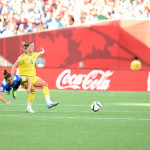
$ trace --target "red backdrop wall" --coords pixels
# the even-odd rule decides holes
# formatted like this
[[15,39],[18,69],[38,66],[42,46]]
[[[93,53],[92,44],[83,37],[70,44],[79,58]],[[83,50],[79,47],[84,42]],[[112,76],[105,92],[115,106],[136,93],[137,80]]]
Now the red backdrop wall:
[[116,21],[109,21],[91,25],[89,26],[76,27],[68,28],[57,30],[42,32],[38,33],[0,39],[0,55],[1,55],[12,63],[13,63],[17,60],[18,56],[22,54],[22,43],[28,41],[33,41],[35,44],[35,50],[38,52],[41,46],[45,49],[46,53],[43,57],[46,59],[46,67],[72,67],[79,68],[79,62],[82,61],[85,68],[130,68],[130,63],[134,56],[138,56],[141,61],[142,61],[143,69],[150,69],[150,41],[149,43],[150,26],[149,25],[150,21],[126,20],[118,20]]

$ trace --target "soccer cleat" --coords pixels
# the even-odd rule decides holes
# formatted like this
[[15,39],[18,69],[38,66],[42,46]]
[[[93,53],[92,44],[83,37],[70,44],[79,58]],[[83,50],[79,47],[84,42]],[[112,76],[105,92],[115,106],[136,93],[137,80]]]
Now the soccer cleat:
[[6,91],[6,94],[9,95],[10,95],[10,91]]
[[48,105],[48,109],[52,108],[53,107],[58,105],[60,103],[56,102],[53,102]]
[[25,112],[30,113],[34,113],[36,112],[31,109],[27,109],[27,111]]
[[12,90],[12,95],[15,100],[17,97],[16,91]]

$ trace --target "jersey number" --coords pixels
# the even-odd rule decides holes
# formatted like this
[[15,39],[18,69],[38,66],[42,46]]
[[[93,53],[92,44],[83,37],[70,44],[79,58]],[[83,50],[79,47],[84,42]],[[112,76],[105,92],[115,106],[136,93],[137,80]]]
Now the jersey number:
[[33,62],[34,61],[30,60],[30,64],[33,64]]

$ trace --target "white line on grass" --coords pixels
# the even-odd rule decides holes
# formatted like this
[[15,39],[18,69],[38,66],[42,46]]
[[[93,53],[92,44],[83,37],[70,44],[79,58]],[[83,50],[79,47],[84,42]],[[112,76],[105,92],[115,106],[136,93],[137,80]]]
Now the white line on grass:
[[150,121],[150,119],[138,118],[139,119],[131,118],[109,118],[95,117],[67,117],[53,116],[55,117],[51,116],[32,116],[34,115],[28,116],[14,115],[0,115],[0,117],[16,117],[31,118],[43,118],[58,119],[89,119],[104,120],[133,120],[146,121]]
[[[65,105],[59,104],[62,106],[70,106],[68,107],[72,106],[76,106],[74,107],[79,106],[91,106],[89,105]],[[28,105],[26,104],[13,104],[10,106],[17,106],[24,105]],[[38,105],[43,106],[47,104],[35,104],[33,105]],[[1,105],[7,105],[5,104],[0,104]]]
[[[124,106],[122,107],[131,106],[143,106],[150,107],[150,103],[109,103],[111,104],[106,103],[108,104],[104,104],[102,105],[107,107],[108,106]],[[89,107],[91,105],[79,105],[75,104],[77,105],[73,104],[75,105],[71,105],[59,104],[62,106],[66,106],[69,107],[67,106],[72,107],[87,107],[88,106]],[[23,105],[23,106],[27,104],[13,104],[10,106],[19,106]],[[35,104],[33,105],[38,105],[43,106],[47,104]],[[7,105],[5,104],[0,104],[1,105]]]
[[[56,110],[58,111],[54,110],[46,111],[40,111],[40,110],[36,112],[40,113],[44,113],[47,112],[47,113],[51,112],[62,113],[93,113],[92,110],[86,111],[68,111],[58,110],[60,111]],[[136,113],[134,112],[139,113],[150,113],[150,111],[133,111],[135,110],[131,111],[112,111],[114,110],[110,111],[100,110],[103,112],[107,112],[110,113],[108,112],[113,113]],[[0,110],[0,112],[26,112],[23,110]]]

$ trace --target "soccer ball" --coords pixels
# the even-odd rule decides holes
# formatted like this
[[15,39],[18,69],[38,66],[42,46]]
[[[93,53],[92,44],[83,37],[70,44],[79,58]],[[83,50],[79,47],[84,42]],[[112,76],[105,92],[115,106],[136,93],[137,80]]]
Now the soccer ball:
[[96,101],[91,104],[91,109],[95,112],[100,111],[102,107],[102,104],[100,102]]

